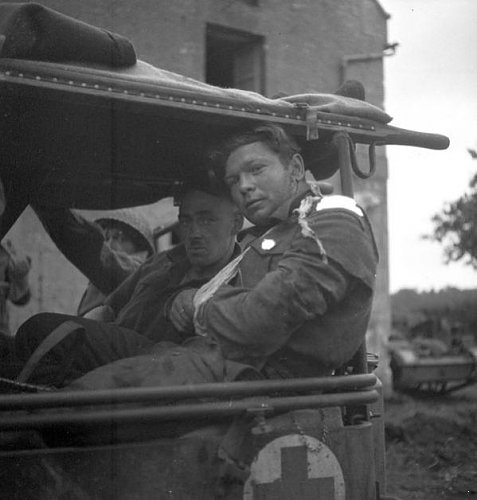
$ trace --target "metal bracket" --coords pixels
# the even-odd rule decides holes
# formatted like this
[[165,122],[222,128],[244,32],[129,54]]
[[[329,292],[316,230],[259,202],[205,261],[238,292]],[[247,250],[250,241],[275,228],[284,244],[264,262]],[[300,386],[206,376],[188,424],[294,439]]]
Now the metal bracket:
[[[306,105],[300,105],[304,108],[305,106],[308,108],[306,112],[306,118],[307,132],[306,137],[307,141],[319,139],[319,134],[317,116],[317,112],[316,108],[311,108]],[[296,103],[299,104],[301,103]]]

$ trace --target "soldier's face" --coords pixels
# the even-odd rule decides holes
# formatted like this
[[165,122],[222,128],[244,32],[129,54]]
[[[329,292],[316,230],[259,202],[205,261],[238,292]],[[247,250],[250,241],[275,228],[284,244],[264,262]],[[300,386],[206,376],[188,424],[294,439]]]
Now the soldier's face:
[[106,243],[112,250],[126,253],[131,255],[137,252],[138,250],[132,238],[128,235],[126,231],[120,228],[114,226],[110,226],[103,229],[104,237]]
[[201,191],[188,192],[181,204],[179,215],[179,232],[181,240],[184,243],[187,255],[192,265],[198,268],[205,268],[222,264],[229,258],[235,242],[235,235],[238,230],[237,223],[236,210],[231,202]]
[[273,219],[287,219],[289,206],[297,190],[297,183],[293,176],[290,164],[284,165],[278,155],[261,142],[256,142],[239,147],[231,153],[226,162],[225,171],[225,182],[229,187],[233,199],[246,218],[255,224],[262,225]]

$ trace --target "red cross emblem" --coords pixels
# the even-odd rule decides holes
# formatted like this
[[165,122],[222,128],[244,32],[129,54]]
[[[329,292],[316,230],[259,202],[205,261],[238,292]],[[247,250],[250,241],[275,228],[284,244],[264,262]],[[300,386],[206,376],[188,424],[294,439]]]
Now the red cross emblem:
[[345,500],[345,489],[343,473],[335,455],[326,445],[313,437],[294,434],[280,437],[269,443],[261,450],[251,466],[251,474],[244,487],[244,500],[301,500],[318,498],[329,500]]

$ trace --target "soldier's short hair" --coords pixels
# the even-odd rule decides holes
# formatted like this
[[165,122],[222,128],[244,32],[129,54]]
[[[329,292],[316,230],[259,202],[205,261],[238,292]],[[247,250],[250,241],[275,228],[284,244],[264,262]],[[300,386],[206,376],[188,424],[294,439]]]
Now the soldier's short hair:
[[294,138],[281,127],[270,123],[266,123],[252,129],[240,132],[228,138],[215,150],[210,153],[211,165],[216,176],[221,179],[224,175],[225,167],[226,162],[231,153],[240,147],[257,142],[261,142],[278,155],[283,164],[287,164],[292,157],[301,150]]

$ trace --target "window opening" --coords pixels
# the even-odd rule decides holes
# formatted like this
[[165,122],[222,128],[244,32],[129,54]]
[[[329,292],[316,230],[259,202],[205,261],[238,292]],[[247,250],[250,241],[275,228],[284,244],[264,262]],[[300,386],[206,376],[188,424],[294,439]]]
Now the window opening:
[[263,37],[246,32],[234,30],[216,25],[208,25],[206,35],[206,82],[218,86],[228,88],[236,88],[264,93]]

